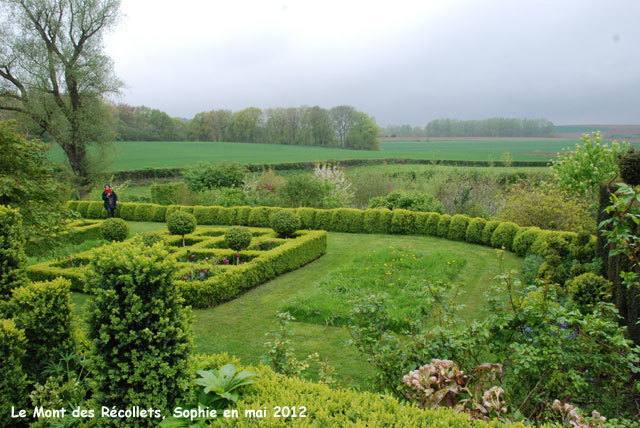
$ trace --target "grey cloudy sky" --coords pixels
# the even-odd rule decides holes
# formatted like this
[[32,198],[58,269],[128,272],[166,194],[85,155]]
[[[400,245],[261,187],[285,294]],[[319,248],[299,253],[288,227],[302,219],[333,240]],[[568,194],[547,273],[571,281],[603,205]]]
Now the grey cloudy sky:
[[375,117],[379,125],[404,124],[423,125],[436,118],[480,119],[490,117],[545,117],[557,124],[599,123],[618,124],[640,123],[640,0],[397,0],[389,1],[321,0],[212,0],[122,0],[123,21],[106,39],[107,51],[114,61],[116,73],[127,85],[118,101],[160,109],[174,116],[191,118],[195,113],[215,109],[239,110],[253,105],[260,108],[317,105],[327,108],[347,103]]

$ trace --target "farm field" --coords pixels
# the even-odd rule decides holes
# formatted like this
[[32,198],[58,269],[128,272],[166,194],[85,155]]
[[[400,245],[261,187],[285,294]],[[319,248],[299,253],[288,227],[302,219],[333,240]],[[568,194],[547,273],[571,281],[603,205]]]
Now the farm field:
[[[128,170],[149,167],[184,167],[202,161],[217,163],[224,161],[244,163],[264,163],[307,162],[327,160],[405,158],[432,160],[444,159],[451,160],[498,161],[504,152],[510,152],[513,160],[520,161],[547,161],[564,148],[573,148],[578,141],[574,139],[551,139],[499,140],[382,141],[382,151],[360,151],[330,148],[243,143],[201,142],[116,142],[117,154],[113,160],[113,170]],[[55,145],[51,151],[52,158],[57,162],[63,163],[65,158],[61,148]]]
[[[374,249],[385,249],[390,246],[409,247],[426,255],[446,251],[465,261],[464,267],[456,277],[456,281],[465,283],[465,293],[460,298],[460,302],[467,305],[466,318],[480,318],[482,314],[484,291],[487,285],[498,272],[499,262],[494,249],[470,244],[423,236],[371,235],[333,233],[329,233],[327,253],[319,259],[295,271],[286,274],[253,289],[231,301],[213,308],[194,310],[195,351],[199,353],[214,353],[225,352],[240,357],[244,363],[258,364],[265,351],[263,344],[268,340],[264,333],[277,330],[276,312],[298,296],[309,294],[321,282],[346,263],[365,257]],[[371,373],[367,361],[351,346],[345,346],[344,342],[350,338],[346,328],[329,326],[319,323],[295,322],[291,325],[293,347],[301,360],[313,352],[319,352],[322,359],[328,357],[341,379],[351,378],[354,385],[367,389],[366,376]],[[164,223],[150,223],[130,222],[132,231],[163,230],[167,227]],[[84,294],[74,293],[77,314],[81,317],[92,298]],[[519,270],[522,259],[508,252],[505,256],[504,268]],[[315,378],[316,367],[310,372]]]

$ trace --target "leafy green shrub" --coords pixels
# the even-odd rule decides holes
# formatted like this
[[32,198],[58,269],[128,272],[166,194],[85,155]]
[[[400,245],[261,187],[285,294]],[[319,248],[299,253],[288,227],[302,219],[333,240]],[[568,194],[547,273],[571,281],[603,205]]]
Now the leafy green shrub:
[[301,229],[315,229],[315,209],[302,207],[296,210],[296,214],[299,216],[301,224]]
[[305,207],[322,208],[326,206],[325,201],[330,195],[332,188],[331,184],[310,174],[297,174],[288,177],[286,183],[278,189],[278,194],[287,206],[292,208]]
[[197,193],[197,204],[207,206],[218,206],[229,207],[247,205],[247,198],[242,189],[236,188],[224,187],[224,188],[205,190]]
[[538,233],[536,238],[530,248],[529,251],[530,254],[535,254],[544,257],[547,239],[551,236],[553,236],[554,232],[546,230],[542,230],[538,232]]
[[271,228],[281,237],[287,238],[292,236],[296,231],[300,229],[300,218],[294,213],[286,210],[282,210],[274,214],[271,220]]
[[459,214],[452,217],[447,238],[451,240],[462,241],[466,240],[466,233],[469,223],[471,219],[464,215]]
[[601,276],[588,272],[571,279],[566,282],[566,287],[573,300],[577,303],[583,313],[591,313],[597,303],[610,300],[612,287],[611,282]]
[[62,277],[48,282],[36,282],[14,289],[12,297],[9,303],[9,310],[17,328],[24,330],[27,354],[23,367],[29,378],[42,382],[47,378],[44,368],[48,363],[56,362],[60,356],[74,351],[75,347],[73,325],[73,316],[70,292],[70,282]]
[[410,234],[414,233],[414,227],[415,217],[414,212],[408,210],[400,209],[396,209],[391,212],[390,233],[399,234]]
[[614,142],[610,145],[602,143],[602,135],[598,132],[591,135],[584,134],[582,138],[582,144],[577,144],[575,149],[552,161],[551,167],[556,180],[563,189],[567,189],[572,193],[579,196],[586,196],[590,198],[594,198],[600,183],[615,178],[618,174],[618,157],[631,146],[627,143],[618,144]]
[[529,254],[524,258],[522,266],[522,280],[524,284],[528,285],[532,285],[538,277],[538,273],[542,264],[544,263],[545,259],[538,255],[533,254]]
[[518,225],[514,223],[508,222],[504,222],[499,224],[494,231],[491,237],[491,245],[495,248],[500,248],[504,247],[508,250],[512,250],[513,244],[513,240],[515,236],[519,229]]
[[104,203],[100,201],[91,201],[87,209],[86,218],[93,219],[100,219],[107,218],[107,212],[104,207]]
[[438,236],[438,225],[441,219],[441,215],[437,213],[431,213],[427,221],[426,229],[426,233],[431,236]]
[[133,242],[102,247],[95,250],[91,266],[93,272],[90,278],[90,286],[95,294],[88,320],[88,336],[92,344],[89,368],[92,376],[94,399],[99,406],[120,409],[126,409],[133,405],[160,410],[148,419],[121,418],[113,420],[118,426],[143,427],[157,426],[159,415],[181,404],[189,392],[191,375],[188,360],[192,345],[189,314],[184,308],[184,300],[176,291],[172,282],[175,260],[166,248],[158,245],[149,248]]
[[392,212],[387,209],[366,209],[363,214],[363,230],[368,233],[388,233],[389,229]]
[[16,420],[8,417],[11,413],[12,406],[18,409],[27,408],[28,400],[28,390],[27,377],[24,372],[22,366],[22,362],[26,354],[26,338],[23,330],[16,328],[14,320],[8,319],[0,319],[0,359],[3,363],[3,374],[0,380],[0,413],[5,416],[0,419],[0,427],[11,427],[18,424]]
[[520,256],[524,256],[528,254],[533,244],[536,240],[541,232],[540,228],[534,227],[528,227],[526,228],[521,228],[514,237],[513,242],[513,251]]
[[591,216],[589,202],[584,198],[573,196],[565,189],[547,185],[535,187],[518,184],[509,191],[504,206],[497,216],[498,220],[513,222],[521,226],[535,226],[543,229],[576,231],[583,229],[594,231],[595,224]]
[[168,229],[171,234],[176,235],[182,236],[183,240],[183,247],[184,245],[184,235],[191,233],[196,229],[197,223],[195,218],[193,215],[183,211],[177,211],[167,216],[167,223]]
[[248,219],[251,211],[251,207],[247,206],[239,206],[234,208],[236,212],[235,219],[235,223],[233,224],[241,225],[247,226],[249,223]]
[[621,157],[619,163],[620,175],[624,182],[630,186],[636,186],[640,184],[640,151],[631,149]]
[[469,224],[467,228],[465,237],[467,242],[479,244],[483,243],[482,236],[488,220],[478,217],[472,219]]
[[235,224],[236,211],[232,208],[226,207],[222,207],[218,209],[218,220],[220,224],[227,225],[231,225]]
[[440,237],[446,238],[449,232],[449,229],[451,222],[452,217],[447,214],[443,214],[445,215],[442,215],[438,223],[437,232],[437,236]]
[[250,244],[252,239],[252,235],[250,231],[245,227],[231,227],[225,232],[224,239],[227,247],[236,251],[240,251],[246,249]]
[[224,160],[221,164],[213,165],[204,162],[200,162],[196,165],[185,168],[182,174],[188,188],[193,191],[200,192],[209,189],[213,189],[227,187],[241,187],[247,169],[242,165],[238,163],[229,163]]
[[22,227],[22,219],[18,210],[13,208],[0,205],[0,300],[8,296],[13,288],[23,285],[27,278],[25,270],[27,259],[24,251],[25,239]]
[[402,209],[414,211],[443,213],[443,208],[441,203],[437,199],[430,195],[425,193],[395,191],[384,197],[381,196],[372,198],[369,202],[369,208],[386,208],[391,210]]
[[491,241],[491,238],[495,229],[499,226],[500,222],[496,221],[488,221],[486,224],[482,234],[482,243],[485,245],[490,245]]
[[578,234],[573,242],[570,243],[570,252],[572,256],[578,263],[585,264],[590,262],[594,258],[595,254],[596,239],[589,232],[582,230]]
[[119,218],[110,218],[101,223],[100,229],[102,236],[105,240],[112,241],[124,241],[127,237],[129,233],[129,226],[127,222]]
[[142,244],[142,245],[150,247],[159,242],[166,242],[166,236],[164,233],[156,231],[146,231],[136,235],[135,239],[139,240]]
[[189,191],[188,190],[184,182],[170,182],[172,183],[153,184],[150,186],[151,202],[155,204],[164,205],[171,205],[184,203],[186,199],[182,196]]

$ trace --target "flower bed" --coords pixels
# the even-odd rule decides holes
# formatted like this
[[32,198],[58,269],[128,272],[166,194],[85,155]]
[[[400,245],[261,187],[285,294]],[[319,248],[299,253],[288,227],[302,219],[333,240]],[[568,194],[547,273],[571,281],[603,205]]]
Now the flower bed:
[[[272,230],[252,228],[253,239],[248,250],[238,252],[224,247],[223,240],[224,228],[217,229],[198,229],[193,233],[185,236],[185,241],[190,244],[182,248],[182,237],[168,236],[167,241],[177,261],[175,265],[174,284],[182,293],[188,304],[197,307],[210,307],[232,298],[244,291],[288,271],[294,270],[320,257],[326,250],[327,233],[323,231],[299,231],[290,239],[278,239]],[[65,261],[55,260],[30,266],[27,271],[30,278],[39,281],[62,277],[71,280],[71,290],[91,292],[85,289],[84,266],[92,259],[92,251],[74,254],[70,259]]]

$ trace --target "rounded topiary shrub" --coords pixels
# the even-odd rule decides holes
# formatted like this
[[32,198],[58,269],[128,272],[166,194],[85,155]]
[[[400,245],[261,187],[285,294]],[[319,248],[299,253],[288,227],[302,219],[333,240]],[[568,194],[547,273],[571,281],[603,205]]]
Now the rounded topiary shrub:
[[515,223],[509,222],[504,222],[499,224],[494,231],[491,237],[491,245],[495,248],[501,248],[503,247],[508,250],[512,250],[513,246],[513,240],[518,231],[519,231],[519,227]]
[[296,231],[300,229],[300,218],[295,213],[286,210],[282,210],[274,214],[271,219],[271,228],[276,232],[282,237],[289,237],[293,235]]
[[174,235],[179,235],[183,237],[183,247],[184,245],[184,235],[191,233],[196,229],[197,223],[195,218],[192,214],[182,211],[177,211],[172,213],[167,216],[167,226],[170,233]]
[[159,242],[166,242],[166,237],[163,233],[156,231],[147,231],[139,234],[135,237],[145,246],[150,247]]
[[447,238],[451,240],[464,241],[466,238],[466,233],[470,220],[469,216],[458,214],[453,216],[451,221]]
[[526,228],[521,228],[515,236],[512,244],[512,248],[515,253],[520,256],[524,256],[528,254],[531,247],[541,233],[541,229],[534,227],[528,227]]
[[486,224],[482,234],[482,244],[486,245],[490,245],[491,241],[491,238],[495,229],[499,226],[500,222],[496,221],[488,221]]
[[467,228],[466,233],[466,242],[480,244],[483,242],[482,239],[483,232],[487,223],[486,219],[478,217],[471,220]]
[[608,280],[601,276],[589,272],[578,276],[566,282],[566,287],[568,292],[583,312],[591,312],[597,303],[603,301],[608,301],[611,297],[611,291],[612,285]]
[[437,236],[445,238],[448,236],[449,229],[452,217],[450,215],[446,214],[442,215],[438,223],[437,230]]
[[403,209],[397,209],[392,211],[391,217],[390,232],[393,234],[410,234],[414,233],[415,212]]
[[119,218],[111,218],[106,220],[101,224],[100,229],[102,235],[106,240],[111,241],[124,241],[127,237],[129,233],[129,227],[126,221]]
[[252,238],[251,232],[245,227],[238,226],[236,227],[232,227],[227,230],[224,236],[224,240],[226,245],[231,249],[236,251],[240,251],[247,248],[251,242]]
[[620,174],[625,183],[631,186],[636,186],[640,184],[640,151],[633,150],[626,153],[620,160],[619,164],[620,170]]
[[437,213],[430,213],[427,221],[426,228],[426,233],[431,236],[437,236],[438,225],[441,218],[441,214]]

